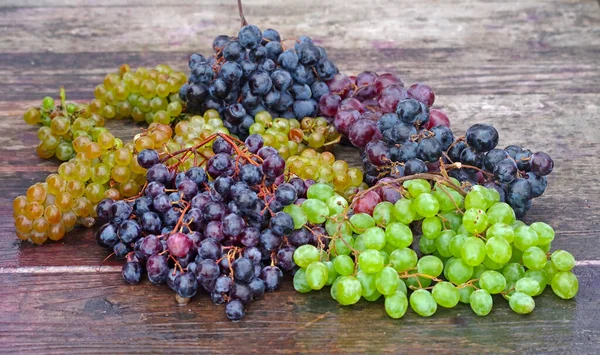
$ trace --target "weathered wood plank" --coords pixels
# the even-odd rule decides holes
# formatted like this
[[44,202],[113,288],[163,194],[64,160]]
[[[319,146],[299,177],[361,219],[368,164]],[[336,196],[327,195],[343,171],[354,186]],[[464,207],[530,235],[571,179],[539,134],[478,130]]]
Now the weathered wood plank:
[[136,286],[125,285],[118,273],[99,273],[44,275],[0,274],[0,333],[4,353],[22,351],[47,354],[70,353],[142,353],[153,352],[186,353],[194,352],[255,353],[331,353],[344,352],[391,353],[432,351],[448,353],[461,348],[460,353],[566,353],[593,354],[600,350],[598,271],[598,267],[576,269],[581,281],[581,291],[575,300],[561,301],[548,290],[536,299],[537,309],[526,317],[511,312],[503,298],[495,298],[495,308],[489,316],[480,318],[473,315],[468,306],[462,304],[451,310],[440,309],[432,318],[420,318],[410,310],[401,321],[386,317],[381,300],[371,304],[363,301],[352,307],[338,307],[325,290],[304,295],[295,293],[287,281],[280,291],[267,295],[250,306],[247,317],[236,324],[226,320],[222,306],[214,306],[206,295],[197,295],[189,305],[181,307],[175,304],[172,291],[165,286],[153,286],[146,281]]

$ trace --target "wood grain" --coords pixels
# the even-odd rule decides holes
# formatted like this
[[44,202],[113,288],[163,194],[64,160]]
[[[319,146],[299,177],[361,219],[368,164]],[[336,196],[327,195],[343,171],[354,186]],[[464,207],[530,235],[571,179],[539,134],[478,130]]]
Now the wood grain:
[[[19,115],[46,95],[57,96],[59,85],[64,85],[71,100],[90,100],[95,85],[124,62],[136,66],[151,66],[164,62],[184,71],[190,52],[209,53],[213,37],[222,33],[235,34],[239,22],[235,2],[140,0],[128,1],[38,0],[6,0],[0,4],[0,159],[0,339],[3,353],[218,353],[298,353],[390,353],[435,351],[441,353],[559,353],[593,354],[600,352],[600,257],[598,252],[600,176],[600,6],[596,0],[504,1],[464,0],[388,1],[292,1],[244,0],[246,17],[263,28],[276,27],[286,38],[307,34],[323,45],[342,71],[355,74],[365,69],[398,72],[407,84],[423,80],[434,88],[437,96],[435,106],[446,110],[458,135],[477,122],[493,123],[500,131],[500,145],[517,144],[552,154],[556,164],[545,195],[535,200],[525,222],[543,220],[556,228],[555,248],[570,250],[581,263],[575,270],[580,279],[580,292],[574,301],[562,301],[548,291],[537,300],[537,310],[525,318],[512,313],[502,299],[489,317],[478,318],[466,306],[440,311],[430,319],[420,318],[410,311],[403,320],[395,321],[385,315],[381,301],[371,304],[364,302],[349,308],[337,306],[324,291],[303,295],[295,293],[287,281],[282,290],[253,303],[245,320],[234,324],[225,319],[222,307],[212,305],[204,294],[185,307],[176,307],[171,290],[150,285],[128,286],[121,279],[115,259],[99,265],[108,253],[95,245],[91,229],[77,229],[61,242],[38,247],[17,241],[12,224],[11,200],[56,169],[58,162],[35,157],[36,129],[23,123]],[[131,138],[140,128],[129,121],[108,122],[111,131],[124,138]],[[338,148],[335,155],[356,165],[360,163],[354,149]]]

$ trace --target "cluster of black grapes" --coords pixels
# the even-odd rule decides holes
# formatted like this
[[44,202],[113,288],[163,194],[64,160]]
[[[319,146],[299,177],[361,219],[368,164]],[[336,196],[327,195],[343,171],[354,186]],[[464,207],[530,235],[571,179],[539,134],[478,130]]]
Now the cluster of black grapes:
[[232,133],[244,138],[249,134],[248,130],[257,112],[268,111],[274,117],[296,118],[315,117],[318,113],[318,103],[321,97],[330,91],[325,81],[332,79],[339,69],[328,59],[325,50],[314,43],[310,37],[301,36],[286,48],[288,41],[282,40],[278,32],[270,28],[263,32],[255,25],[245,25],[239,32],[237,37],[222,35],[216,37],[213,43],[214,57],[206,58],[200,54],[194,54],[190,57],[189,64],[191,72],[188,83],[181,88],[180,96],[187,106],[186,112],[201,114],[209,109],[216,109],[224,119],[224,125]]
[[152,284],[167,284],[175,291],[178,302],[187,303],[200,289],[209,294],[215,304],[225,303],[226,316],[233,321],[241,319],[249,302],[262,296],[265,291],[273,291],[279,287],[283,277],[283,270],[292,271],[297,268],[292,258],[295,248],[306,243],[318,243],[306,228],[295,229],[294,219],[282,209],[306,196],[307,184],[302,179],[293,178],[286,182],[284,177],[285,161],[272,147],[264,146],[261,136],[251,135],[246,140],[247,155],[238,154],[231,144],[220,137],[214,139],[212,147],[215,153],[206,163],[206,168],[194,167],[179,173],[161,162],[155,150],[144,150],[138,156],[138,163],[147,170],[147,185],[140,196],[128,201],[103,200],[97,207],[98,217],[109,221],[96,232],[97,243],[113,250],[117,257],[126,258],[122,273],[125,280],[133,285],[141,281],[144,270]]
[[532,199],[542,195],[547,185],[546,175],[552,172],[554,165],[549,155],[543,152],[533,152],[514,145],[501,149],[496,148],[499,138],[497,130],[489,124],[475,124],[468,129],[464,138],[455,138],[451,129],[446,125],[438,125],[426,130],[422,126],[428,122],[426,106],[412,99],[401,100],[395,113],[385,113],[377,123],[380,138],[367,143],[362,154],[365,173],[364,180],[370,185],[375,184],[380,178],[388,176],[397,177],[429,172],[439,172],[441,159],[442,164],[461,163],[463,167],[450,169],[448,174],[462,182],[468,182],[473,185],[478,184],[498,190],[502,202],[506,202],[514,209],[517,216],[523,216],[531,206]]

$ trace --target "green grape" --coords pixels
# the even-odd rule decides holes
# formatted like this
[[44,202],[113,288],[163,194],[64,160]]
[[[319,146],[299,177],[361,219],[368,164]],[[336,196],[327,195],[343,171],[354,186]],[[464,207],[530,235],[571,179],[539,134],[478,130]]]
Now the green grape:
[[435,277],[439,276],[442,272],[444,266],[442,261],[438,257],[431,255],[427,255],[419,259],[417,263],[417,269],[419,273],[424,274]]
[[[488,270],[483,264],[476,265],[478,266],[473,267],[473,272],[471,278],[471,279],[475,279],[479,278],[482,273]],[[478,281],[474,284],[478,285]]]
[[505,288],[506,284],[506,280],[503,275],[499,272],[492,270],[487,270],[482,273],[479,277],[479,284],[481,288],[487,291],[491,294],[496,294],[502,292]]
[[526,224],[524,222],[520,220],[517,220],[510,226],[515,230],[520,227],[522,226],[526,226]]
[[431,190],[431,185],[427,180],[421,179],[415,179],[413,180],[409,180],[404,182],[403,185],[408,191],[412,198],[414,198],[423,193],[429,193]]
[[314,246],[309,244],[306,244],[299,247],[294,251],[293,258],[294,262],[301,268],[305,268],[313,262],[318,262],[320,259],[320,253],[318,249]]
[[387,225],[385,232],[386,240],[387,245],[390,245],[396,248],[404,248],[408,247],[412,244],[413,240],[413,235],[411,229],[407,226],[398,222],[394,222]]
[[358,252],[362,252],[368,249],[365,244],[363,235],[357,235],[355,239],[354,240],[354,249],[358,251]]
[[436,250],[436,245],[435,240],[430,239],[422,237],[419,240],[419,250],[424,254],[433,254]]
[[26,123],[30,125],[35,125],[41,122],[41,115],[39,109],[38,109],[34,107],[30,107],[24,114],[23,118]]
[[331,242],[329,246],[329,251],[332,256],[348,255],[352,252],[352,248],[354,244],[354,240],[351,236],[347,235],[342,235],[342,236],[334,238]]
[[509,301],[509,305],[511,309],[515,312],[519,314],[526,314],[530,313],[534,310],[535,306],[535,302],[531,296],[521,292],[514,292],[510,297]]
[[467,265],[474,266],[481,264],[484,260],[486,255],[485,244],[482,240],[476,237],[468,237],[463,244],[461,248],[461,257]]
[[405,293],[397,291],[394,293],[386,296],[385,299],[384,305],[386,313],[392,318],[397,319],[402,318],[406,312],[408,307],[408,300]]
[[489,197],[493,204],[494,203],[500,202],[501,197],[500,196],[499,192],[496,189],[492,188],[487,188],[488,194]]
[[340,277],[337,277],[333,282],[330,289],[330,294],[331,298],[337,301],[337,288],[339,281]]
[[529,247],[536,246],[538,242],[538,235],[535,230],[528,226],[520,226],[515,231],[515,235],[513,243],[514,243],[515,247],[522,251],[526,251]]
[[474,209],[487,210],[493,203],[490,195],[487,191],[487,189],[481,186],[477,185],[472,188],[465,198],[465,209]]
[[303,227],[307,222],[308,221],[307,216],[303,209],[299,206],[294,204],[291,204],[285,207],[284,207],[283,211],[291,216],[294,222],[294,227],[295,229],[299,229]]
[[450,250],[450,243],[456,234],[453,230],[445,230],[440,233],[439,237],[435,239],[436,245],[436,249],[440,256],[447,258],[453,256]]
[[347,255],[339,255],[333,259],[333,265],[335,270],[339,275],[344,276],[349,276],[354,272],[355,268],[355,264],[351,257]]
[[378,274],[367,273],[360,269],[356,276],[357,280],[361,283],[361,296],[369,300],[373,300],[378,298],[382,294],[377,290],[376,283],[376,275]]
[[548,280],[552,280],[553,278],[559,271],[552,260],[549,260],[544,268],[544,271]]
[[[302,203],[302,208],[306,214],[308,221],[315,224],[319,224],[325,222],[325,221],[329,215],[329,207],[322,201],[317,199],[309,198]],[[315,184],[310,187],[315,185]]]
[[457,208],[464,208],[464,197],[457,191],[449,187],[442,185],[437,184],[432,194],[438,201],[440,206],[440,210],[445,212],[449,212],[457,210]]
[[551,251],[552,243],[548,243],[550,244],[544,244],[542,245],[538,244],[538,247],[544,251],[545,253],[549,253],[550,249]]
[[398,287],[396,290],[396,292],[401,292],[405,294],[406,295],[408,295],[408,289],[406,284],[403,279],[399,279]]
[[569,271],[573,269],[575,265],[575,260],[572,254],[566,251],[562,250],[557,250],[551,254],[551,259],[555,267],[559,271]]
[[450,229],[456,232],[458,228],[462,226],[462,214],[454,212],[444,212],[439,214],[439,215],[442,220],[442,224],[443,222],[444,229]]
[[558,296],[563,299],[569,299],[574,298],[578,291],[578,279],[572,272],[568,271],[559,271],[553,278],[551,282],[551,286],[554,293]]
[[320,290],[327,283],[328,279],[328,272],[327,267],[324,263],[320,262],[311,262],[306,269],[305,275],[308,285],[314,290]]
[[422,289],[420,289],[413,292],[410,297],[410,305],[413,310],[419,315],[424,317],[428,317],[433,315],[437,310],[437,304],[435,300],[429,291]]
[[349,222],[350,220],[351,227],[354,232],[360,234],[364,233],[368,228],[375,226],[375,222],[373,218],[369,215],[365,213],[358,213],[351,216]]
[[54,100],[52,97],[46,96],[48,97],[44,97],[42,101],[42,107],[47,111],[51,111],[54,107]]
[[424,217],[432,217],[436,215],[439,211],[439,203],[433,195],[429,193],[420,193],[413,201],[413,207],[416,213]]
[[458,303],[460,298],[459,291],[452,283],[448,282],[438,282],[433,288],[431,293],[433,297],[437,304],[443,307],[447,308],[451,308],[455,307]]
[[378,272],[383,268],[384,262],[384,257],[376,250],[372,249],[368,249],[360,253],[358,260],[358,264],[361,269],[368,273],[374,273]]
[[488,219],[489,223],[492,224],[499,223],[503,223],[508,225],[513,224],[516,218],[514,211],[507,203],[501,202],[497,202],[492,205],[486,212]]
[[479,209],[468,209],[463,216],[463,225],[467,231],[474,234],[481,233],[487,229],[488,223],[487,215],[483,210]]
[[473,273],[473,267],[467,264],[461,259],[455,259],[452,263],[447,262],[447,277],[449,281],[457,285],[463,284],[470,279]]
[[[338,235],[348,235],[346,236],[352,235],[352,231],[348,222],[344,221],[340,223],[341,222],[334,221],[337,219],[335,218],[331,219],[328,219],[325,224],[325,228],[327,232],[327,234],[331,236]],[[285,207],[284,210],[285,212]]]
[[63,142],[61,142],[56,148],[55,155],[58,159],[62,161],[66,161],[72,158],[75,154],[73,147],[71,143]]
[[362,287],[360,282],[355,277],[349,276],[341,276],[339,280],[337,287],[337,295],[336,300],[342,305],[349,305],[354,304],[359,301],[362,294]]
[[341,196],[336,194],[328,199],[326,202],[329,208],[329,214],[331,215],[342,214],[345,208],[348,207],[348,203],[346,199]]
[[394,208],[393,212],[395,220],[406,225],[410,224],[415,218],[415,213],[412,206],[412,200],[406,199],[400,199],[394,204]]
[[376,205],[373,212],[373,217],[376,224],[385,227],[390,223],[394,221],[393,213],[394,209],[394,205],[389,202],[385,201]]
[[461,257],[461,252],[462,246],[467,239],[468,237],[462,234],[456,234],[450,241],[449,249],[451,253],[454,257],[459,258]]
[[538,237],[538,245],[542,245],[551,243],[554,239],[555,235],[554,229],[546,223],[542,222],[535,222],[529,226],[537,233]]
[[520,263],[521,261],[523,252],[520,250],[515,247],[517,246],[512,245],[512,255],[510,261],[511,263],[514,262]]
[[459,296],[459,300],[461,303],[468,304],[470,303],[470,298],[471,294],[476,290],[473,286],[465,286],[463,287],[458,288]]
[[332,261],[325,261],[322,263],[326,266],[327,270],[327,273],[328,277],[326,282],[325,285],[332,285],[333,283],[339,275],[336,271]]
[[429,239],[436,239],[440,235],[442,228],[442,223],[440,218],[436,216],[430,217],[425,218],[422,222],[422,230],[423,236]]
[[469,302],[472,310],[476,315],[480,316],[484,316],[488,315],[491,311],[493,306],[493,297],[485,290],[481,289],[475,291],[471,293]]
[[416,267],[418,259],[417,255],[415,251],[409,248],[401,248],[403,249],[398,249],[392,252],[389,257],[391,265],[397,272],[402,272]]
[[381,250],[385,247],[386,241],[386,237],[385,233],[381,228],[377,227],[372,227],[367,229],[363,234],[365,246],[369,249]]
[[391,267],[386,266],[376,274],[376,280],[375,278],[376,287],[379,292],[384,295],[389,295],[395,292],[398,287],[400,280],[397,271]]
[[307,193],[307,199],[316,199],[320,200],[324,202],[331,198],[335,193],[334,189],[330,186],[326,184],[322,183],[315,183],[308,188]]
[[524,275],[524,277],[530,277],[534,279],[538,282],[540,286],[540,290],[536,296],[542,293],[545,289],[550,280],[548,280],[548,278],[544,270],[527,270]]
[[492,260],[486,255],[486,256],[482,264],[483,265],[488,269],[493,270],[501,270],[505,264],[501,264],[496,262]]
[[534,296],[538,294],[540,287],[539,283],[534,279],[529,277],[525,277],[520,279],[515,283],[514,287],[516,292],[522,292],[530,296]]
[[547,257],[545,252],[541,249],[537,247],[531,247],[524,251],[522,258],[523,263],[528,269],[533,270],[542,270],[547,262]]
[[379,250],[380,255],[384,258],[384,265],[388,265],[389,263],[389,255],[386,251],[382,250]]
[[506,264],[510,259],[512,255],[512,249],[510,245],[504,238],[500,237],[490,237],[485,244],[485,249],[487,257],[493,261],[499,264]]
[[499,237],[505,239],[508,243],[512,243],[514,239],[514,232],[513,228],[509,225],[501,223],[494,223],[487,229],[486,234],[486,238]]
[[302,268],[299,268],[294,275],[293,282],[294,289],[298,292],[302,293],[306,293],[312,291],[312,289],[309,285],[306,276],[306,269]]

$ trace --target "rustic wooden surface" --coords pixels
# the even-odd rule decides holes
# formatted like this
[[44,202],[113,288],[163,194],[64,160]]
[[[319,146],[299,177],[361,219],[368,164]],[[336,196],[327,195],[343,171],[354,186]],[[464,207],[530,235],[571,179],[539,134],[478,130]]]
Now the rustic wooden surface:
[[[570,250],[579,261],[575,271],[580,280],[580,292],[574,300],[562,301],[548,291],[536,300],[537,309],[528,316],[515,315],[500,298],[490,316],[479,319],[465,306],[440,311],[428,320],[409,312],[401,321],[386,317],[382,303],[338,307],[325,291],[302,295],[295,293],[288,281],[282,290],[253,303],[245,319],[235,324],[226,320],[223,310],[203,295],[184,307],[177,306],[168,287],[155,287],[146,282],[136,287],[123,284],[116,261],[99,262],[108,254],[95,245],[91,230],[76,230],[61,242],[38,247],[18,242],[12,225],[11,200],[58,167],[57,161],[43,161],[35,156],[36,130],[24,124],[20,117],[25,108],[47,95],[57,95],[59,85],[65,85],[70,99],[91,99],[93,89],[104,74],[127,62],[133,67],[166,62],[183,70],[191,52],[209,53],[212,38],[221,33],[235,34],[239,23],[234,1],[142,0],[129,1],[39,0],[4,0],[0,5],[0,158],[0,342],[3,353],[168,353],[216,352],[388,353],[435,351],[441,353],[564,353],[591,354],[600,352],[600,255],[598,251],[600,176],[600,5],[594,0],[499,1],[473,0],[447,1],[285,1],[245,0],[246,17],[258,26],[277,28],[286,38],[306,34],[323,44],[343,71],[356,74],[362,70],[395,71],[408,83],[422,81],[431,85],[437,94],[436,105],[448,112],[454,128],[460,133],[475,122],[492,122],[501,132],[501,145],[516,144],[549,152],[557,163],[544,196],[535,200],[526,222],[541,220],[553,225],[558,233],[553,247]],[[131,137],[139,128],[130,123],[114,122],[108,125],[122,137]],[[342,151],[339,156],[357,162],[353,151]]]

